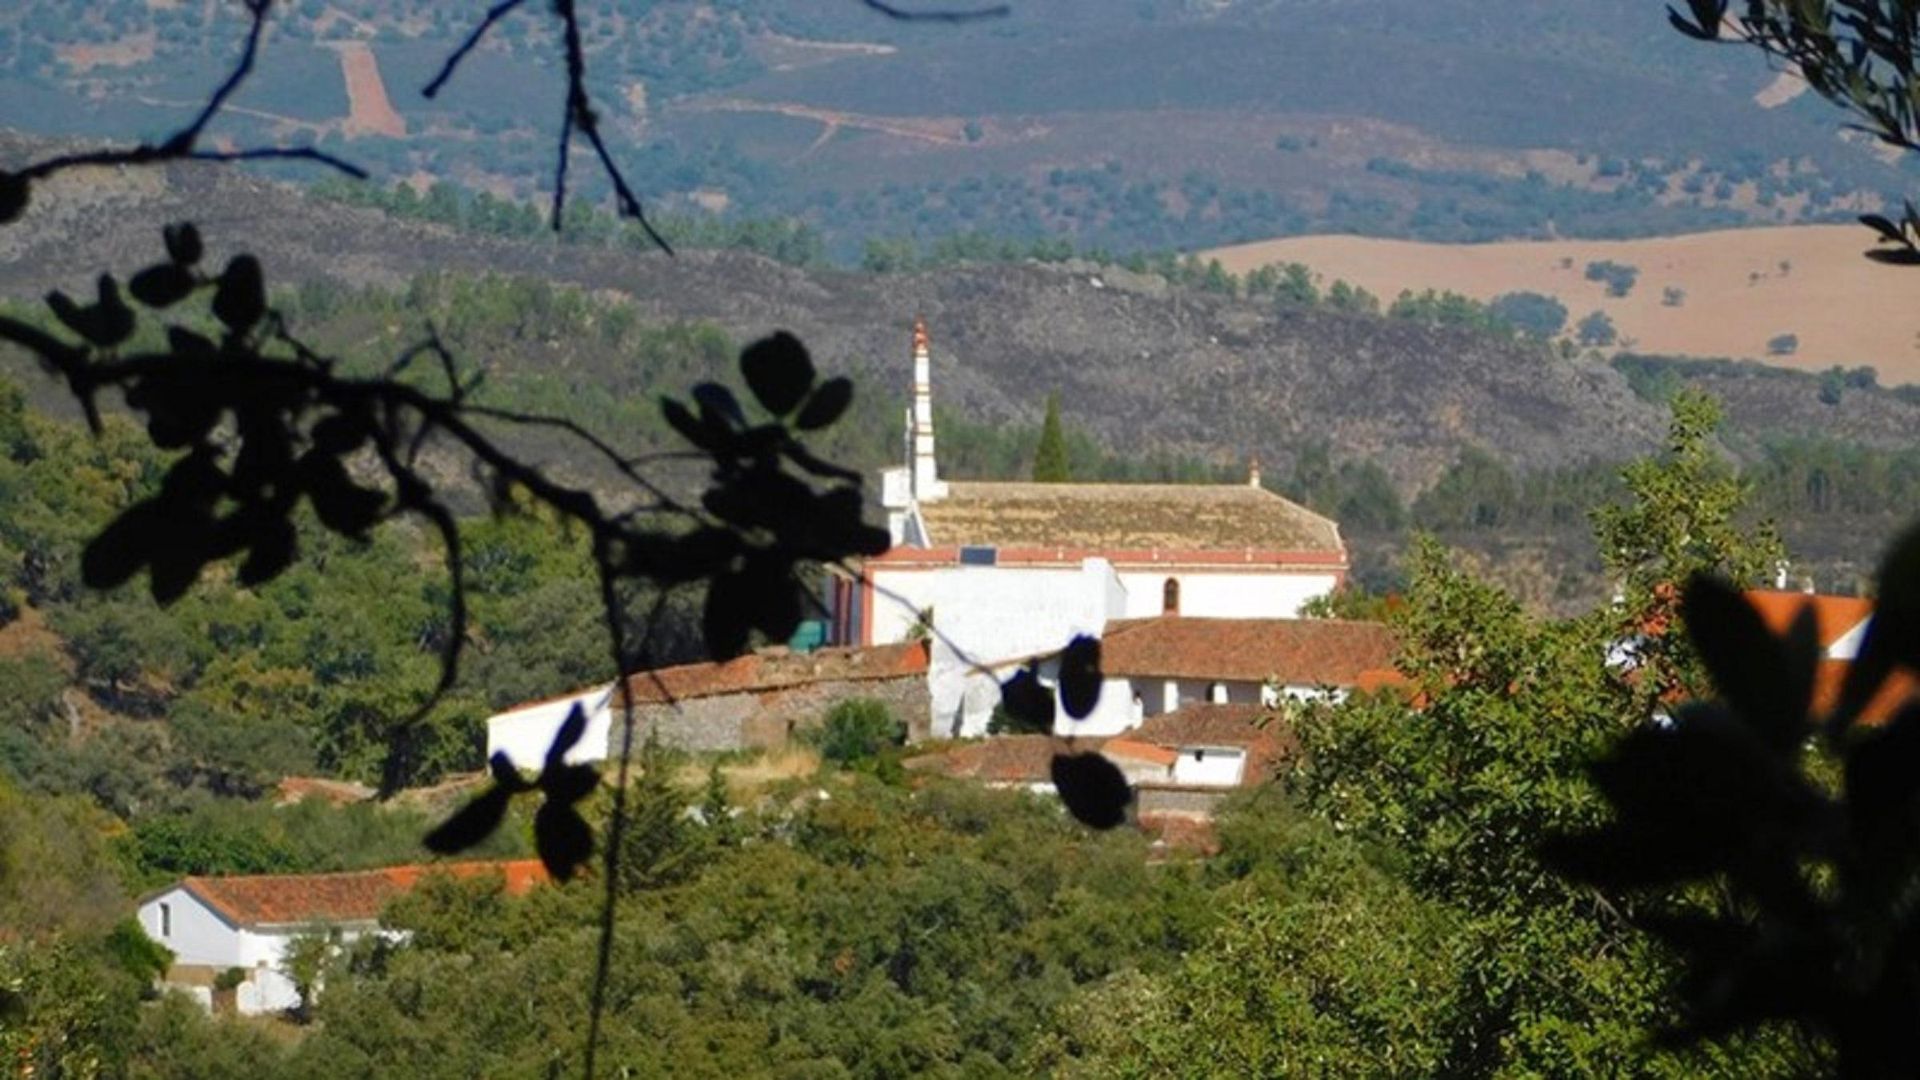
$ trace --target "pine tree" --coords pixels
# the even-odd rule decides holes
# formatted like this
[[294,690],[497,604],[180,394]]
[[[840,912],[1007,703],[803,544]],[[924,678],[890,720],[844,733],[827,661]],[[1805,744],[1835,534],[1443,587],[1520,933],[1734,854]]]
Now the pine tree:
[[1034,482],[1055,483],[1069,482],[1071,477],[1066,444],[1059,416],[1059,406],[1057,393],[1048,397],[1047,409],[1034,461],[1033,478]]

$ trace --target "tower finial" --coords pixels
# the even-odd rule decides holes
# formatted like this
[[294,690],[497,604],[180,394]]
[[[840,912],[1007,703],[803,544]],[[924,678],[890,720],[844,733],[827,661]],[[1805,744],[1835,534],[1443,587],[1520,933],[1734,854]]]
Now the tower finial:
[[923,317],[917,315],[913,327],[913,346],[916,354],[924,353],[930,350],[930,340],[925,321]]
[[1248,470],[1248,482],[1251,487],[1258,488],[1262,486],[1260,462],[1257,454],[1249,457]]

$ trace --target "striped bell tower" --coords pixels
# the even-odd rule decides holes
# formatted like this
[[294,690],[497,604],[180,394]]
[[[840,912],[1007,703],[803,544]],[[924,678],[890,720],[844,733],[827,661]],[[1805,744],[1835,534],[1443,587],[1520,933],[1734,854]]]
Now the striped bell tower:
[[947,493],[946,484],[939,480],[937,473],[931,399],[930,367],[930,340],[924,319],[916,317],[913,330],[913,376],[912,403],[909,415],[910,472],[912,497],[919,502],[934,501]]

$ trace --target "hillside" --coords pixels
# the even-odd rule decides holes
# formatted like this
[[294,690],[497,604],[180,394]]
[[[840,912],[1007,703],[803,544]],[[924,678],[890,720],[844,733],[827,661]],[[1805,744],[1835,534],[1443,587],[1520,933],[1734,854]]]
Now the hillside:
[[[307,200],[272,184],[209,169],[180,168],[114,180],[75,178],[49,188],[25,223],[0,233],[0,296],[35,297],[54,284],[82,290],[101,268],[138,269],[157,254],[158,236],[119,223],[200,218],[216,255],[243,245],[261,255],[278,285],[321,279],[396,287],[427,270],[485,270],[528,275],[629,299],[643,319],[711,321],[740,341],[782,326],[799,334],[828,365],[848,371],[882,400],[904,399],[906,328],[916,314],[926,317],[935,334],[939,404],[975,422],[1035,422],[1046,394],[1060,392],[1066,418],[1107,444],[1139,453],[1161,449],[1237,465],[1251,455],[1282,466],[1305,444],[1328,443],[1341,455],[1378,461],[1407,492],[1427,484],[1467,445],[1480,446],[1519,469],[1628,457],[1656,445],[1660,411],[1632,394],[1621,376],[1598,363],[1555,361],[1532,347],[1473,334],[1322,310],[1275,311],[1270,305],[1171,290],[1159,279],[1088,267],[988,266],[894,275],[798,270],[742,253],[702,252],[666,255],[488,240],[391,220],[374,212]],[[495,356],[484,361],[510,369],[531,357]],[[630,392],[650,394],[682,387],[634,387]]]
[[[1573,240],[1452,245],[1344,236],[1308,236],[1219,248],[1205,254],[1235,273],[1273,262],[1303,262],[1328,280],[1345,279],[1390,299],[1403,290],[1452,290],[1482,300],[1508,292],[1531,291],[1555,296],[1566,305],[1574,322],[1595,310],[1605,312],[1636,351],[1683,355],[1750,357],[1805,370],[1870,364],[1886,383],[1920,381],[1920,315],[1909,300],[1918,280],[1912,271],[1863,258],[1874,234],[1855,224],[1748,229],[1620,241]],[[1587,265],[1605,260],[1637,268],[1639,277],[1625,297],[1609,297],[1606,284],[1586,278]],[[1789,333],[1798,339],[1792,353],[1769,355],[1769,341]]]
[[[822,230],[835,253],[855,258],[868,239],[978,231],[1121,251],[1209,246],[1275,235],[1344,232],[1450,241],[1561,235],[1620,237],[1747,224],[1831,220],[1905,194],[1907,176],[1863,145],[1837,137],[1834,115],[1811,95],[1780,94],[1773,71],[1740,50],[1696,48],[1666,27],[1660,3],[1625,0],[1534,6],[1503,0],[1385,0],[1375,3],[1146,0],[1119,8],[1090,0],[1015,2],[1007,18],[954,26],[893,22],[854,4],[612,0],[581,7],[599,110],[639,188],[666,208],[802,218]],[[380,183],[437,178],[530,198],[544,182],[552,151],[537,103],[559,95],[551,24],[523,11],[483,44],[445,93],[430,101],[420,91],[478,15],[420,0],[281,5],[259,69],[215,131],[246,142],[314,140],[371,168]],[[26,0],[0,11],[0,123],[50,135],[131,138],[180,122],[233,55],[245,26],[222,6],[96,3],[78,17],[60,0]]]

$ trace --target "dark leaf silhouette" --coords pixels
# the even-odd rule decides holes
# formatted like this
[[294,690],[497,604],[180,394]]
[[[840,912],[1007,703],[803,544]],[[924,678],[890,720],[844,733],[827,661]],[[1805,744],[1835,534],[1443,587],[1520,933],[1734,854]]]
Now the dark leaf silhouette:
[[1910,705],[1882,728],[1861,734],[1843,761],[1849,825],[1860,846],[1881,862],[1895,863],[1901,852],[1913,850],[1920,837],[1920,709]]
[[1133,797],[1131,788],[1124,776],[1112,762],[1098,753],[1086,752],[1073,754],[1055,754],[1051,764],[1051,778],[1063,802],[1076,819],[1090,827],[1102,830],[1112,829],[1124,823]]
[[156,524],[157,512],[153,503],[139,503],[125,511],[87,544],[82,553],[81,572],[83,584],[94,589],[111,589],[126,583],[146,564],[152,531]]
[[740,572],[722,574],[714,579],[709,587],[702,623],[704,641],[709,655],[717,660],[729,659],[745,652],[753,619],[753,607],[756,601],[752,583]]
[[185,357],[206,358],[213,356],[217,350],[215,344],[203,335],[181,327],[174,326],[167,329],[167,337],[169,346],[174,352]]
[[1059,683],[1061,704],[1069,716],[1076,720],[1085,720],[1098,704],[1102,686],[1101,647],[1099,640],[1082,634],[1074,638],[1060,655]]
[[237,574],[239,584],[252,586],[271,581],[291,566],[297,555],[297,533],[292,523],[283,517],[263,516],[246,531],[246,544],[249,554],[239,567]]
[[693,387],[692,396],[708,424],[717,420],[724,423],[725,429],[730,431],[744,424],[744,413],[732,392],[718,383],[704,382]]
[[242,333],[250,329],[264,316],[266,301],[264,279],[260,263],[253,255],[242,254],[233,258],[220,276],[212,308],[214,315],[233,332]]
[[741,355],[740,367],[748,386],[762,406],[775,416],[785,416],[799,406],[816,379],[814,366],[807,351],[797,338],[783,330],[750,345]]
[[1881,215],[1875,214],[1862,214],[1858,219],[1861,223],[1876,231],[1886,240],[1892,242],[1902,242],[1903,234],[1899,226],[1889,219]]
[[134,331],[135,317],[120,296],[117,283],[111,275],[102,274],[97,282],[98,298],[95,304],[83,308],[62,292],[54,291],[46,297],[48,305],[60,321],[91,344],[100,348],[111,348],[125,341]]
[[544,772],[551,772],[564,767],[566,754],[577,744],[586,730],[587,716],[583,706],[576,702],[568,712],[549,747],[544,761]]
[[1688,631],[1719,689],[1737,714],[1752,723],[1767,742],[1782,749],[1793,746],[1807,738],[1806,715],[1813,688],[1813,671],[1818,658],[1811,646],[1811,622],[1803,633],[1803,651],[1791,656],[1784,643],[1770,634],[1753,605],[1736,589],[1716,579],[1700,575],[1687,583],[1683,609]]
[[1017,672],[1001,686],[1002,705],[1018,722],[1024,731],[1052,731],[1055,721],[1055,701],[1053,693],[1040,682],[1034,669],[1030,666]]
[[151,307],[164,308],[180,301],[191,293],[195,285],[192,273],[178,263],[165,263],[150,267],[134,275],[129,284],[129,290],[138,301]]
[[549,873],[557,880],[569,881],[581,865],[591,857],[593,848],[591,829],[570,804],[547,801],[536,813],[534,823],[535,845],[538,854]]
[[854,391],[852,381],[845,377],[836,377],[821,384],[813,393],[794,421],[796,427],[806,431],[817,430],[831,425],[843,415],[853,400]]
[[663,398],[661,402],[663,416],[674,429],[696,447],[709,452],[717,452],[723,449],[729,440],[730,432],[723,427],[716,427],[708,423],[704,417],[698,417],[681,402],[671,398]]
[[426,835],[422,841],[429,850],[442,854],[453,854],[475,846],[492,834],[504,819],[513,795],[512,790],[495,783]]
[[1895,540],[1879,569],[1880,592],[1873,616],[1843,682],[1840,700],[1829,722],[1836,728],[1846,727],[1874,697],[1898,663],[1920,666],[1920,526],[1911,526]]
[[30,201],[30,182],[26,177],[0,169],[0,225],[9,224],[19,219],[24,213]]
[[180,267],[191,267],[199,262],[204,252],[202,238],[195,224],[188,222],[166,226],[163,230],[163,241],[170,259]]
[[299,466],[303,484],[317,515],[328,528],[348,536],[360,536],[377,523],[386,501],[382,493],[353,484],[339,458],[316,450],[304,455]]

